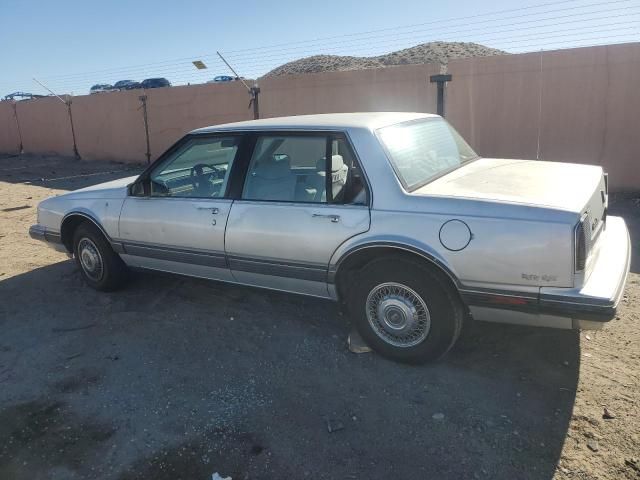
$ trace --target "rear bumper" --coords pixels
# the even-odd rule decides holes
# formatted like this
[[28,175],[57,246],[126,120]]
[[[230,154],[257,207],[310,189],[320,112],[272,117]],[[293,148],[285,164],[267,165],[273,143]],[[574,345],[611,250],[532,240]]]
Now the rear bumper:
[[600,241],[598,256],[595,264],[587,280],[582,287],[569,289],[561,288],[544,287],[540,289],[539,304],[541,310],[553,314],[562,314],[580,322],[607,322],[616,317],[616,311],[623,294],[630,268],[631,254],[631,243],[629,233],[624,220],[619,217],[608,217],[606,221],[606,228]]
[[497,322],[570,329],[571,328],[596,329],[601,328],[605,323],[615,318],[618,305],[623,295],[630,267],[631,253],[631,244],[628,230],[623,219],[619,217],[608,217],[606,227],[599,241],[597,259],[586,282],[578,288],[541,287],[538,292],[531,291],[527,293],[512,291],[484,291],[472,290],[460,291],[474,319]]
[[51,247],[60,252],[69,253],[66,248],[62,242],[60,233],[46,229],[44,226],[36,224],[37,225],[32,225],[29,229],[29,234],[31,238],[47,243]]

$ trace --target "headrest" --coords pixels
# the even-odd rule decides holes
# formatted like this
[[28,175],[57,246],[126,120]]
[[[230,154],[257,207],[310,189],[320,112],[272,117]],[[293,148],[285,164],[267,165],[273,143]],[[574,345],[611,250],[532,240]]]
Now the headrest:
[[[331,171],[336,172],[340,170],[344,167],[344,161],[342,155],[332,155],[332,160]],[[325,157],[323,157],[317,161],[316,166],[316,170],[320,172],[325,172]]]
[[273,156],[270,156],[265,159],[261,160],[256,166],[253,171],[253,175],[266,179],[277,179],[290,176],[291,174],[289,156],[277,159]]
[[343,157],[340,155],[332,155],[332,160],[331,171],[334,172],[338,171],[342,169],[344,165]]

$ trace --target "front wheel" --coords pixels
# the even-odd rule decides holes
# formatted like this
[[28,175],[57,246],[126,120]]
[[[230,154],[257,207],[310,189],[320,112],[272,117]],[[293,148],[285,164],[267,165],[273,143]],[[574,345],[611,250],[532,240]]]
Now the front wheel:
[[408,363],[422,363],[440,358],[452,347],[459,335],[463,324],[464,312],[460,301],[456,294],[441,275],[418,263],[404,258],[400,257],[376,260],[368,264],[359,272],[354,293],[350,299],[350,310],[357,329],[366,342],[378,353],[392,359]]
[[113,250],[100,230],[92,224],[85,222],[78,227],[74,234],[74,254],[76,262],[87,284],[96,290],[105,291],[114,290],[122,286],[126,278],[127,270],[126,266],[122,260]]

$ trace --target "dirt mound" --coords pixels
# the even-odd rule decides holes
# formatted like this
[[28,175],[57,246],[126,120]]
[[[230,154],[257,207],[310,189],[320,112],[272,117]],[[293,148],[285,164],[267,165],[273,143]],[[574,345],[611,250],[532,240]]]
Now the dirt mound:
[[474,43],[464,42],[432,42],[378,56],[368,57],[325,55],[317,55],[304,58],[284,64],[268,72],[264,77],[293,74],[356,70],[408,64],[423,64],[432,63],[447,64],[450,59],[487,56],[508,54],[507,52]]

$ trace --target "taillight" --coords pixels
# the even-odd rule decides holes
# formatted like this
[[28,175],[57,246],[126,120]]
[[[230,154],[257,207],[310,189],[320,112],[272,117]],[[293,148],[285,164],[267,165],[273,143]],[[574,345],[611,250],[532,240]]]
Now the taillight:
[[587,256],[587,225],[588,215],[585,213],[575,228],[575,271],[580,272],[585,269]]

